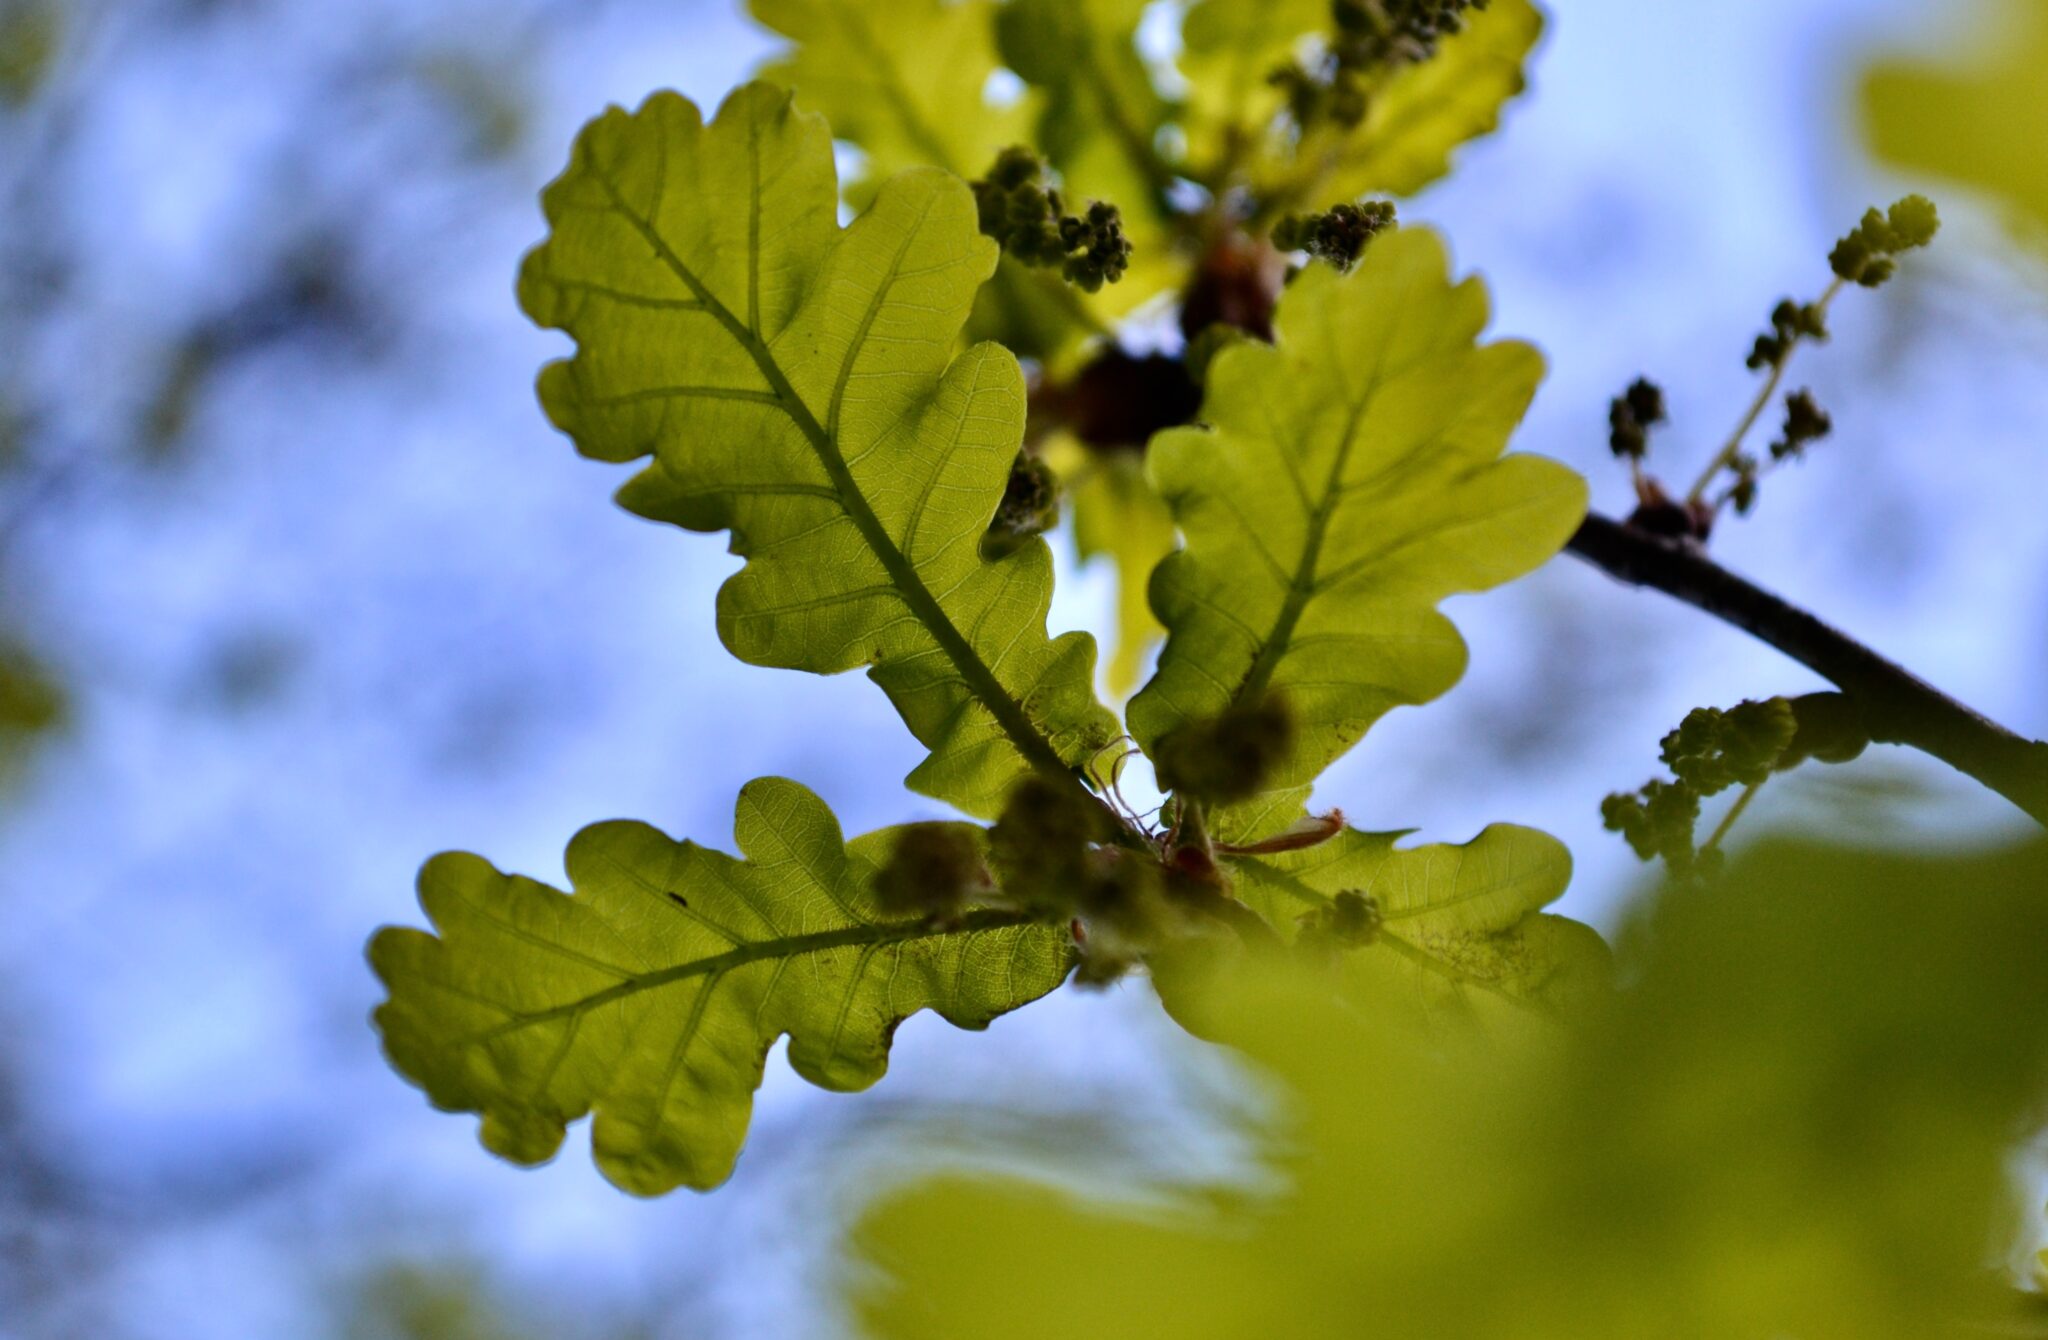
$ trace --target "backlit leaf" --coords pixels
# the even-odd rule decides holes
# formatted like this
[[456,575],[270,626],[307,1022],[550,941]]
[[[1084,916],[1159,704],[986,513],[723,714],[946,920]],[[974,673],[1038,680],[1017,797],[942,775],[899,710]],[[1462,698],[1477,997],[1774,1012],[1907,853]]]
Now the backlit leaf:
[[1081,633],[1049,640],[1044,627],[1052,580],[1049,550],[1036,539],[991,562],[978,551],[1022,440],[1025,392],[1015,357],[986,343],[955,353],[961,324],[996,259],[964,182],[931,168],[894,176],[851,228],[838,229],[830,134],[823,119],[794,111],[789,95],[759,82],[738,90],[708,127],[683,97],[658,93],[633,115],[614,108],[583,131],[568,169],[543,198],[554,233],[525,263],[519,293],[529,315],[576,338],[576,357],[547,367],[539,389],[548,414],[584,454],[610,461],[655,458],[620,494],[628,509],[699,531],[731,530],[731,549],[749,561],[720,591],[717,626],[727,648],[749,663],[833,673],[865,665],[933,755],[909,778],[912,787],[976,813],[994,813],[1009,782],[1033,767],[1061,773],[1085,761],[1116,733],[1113,719],[1093,698],[1094,641]]
[[1168,176],[1154,140],[1171,109],[1156,90],[1137,50],[1135,36],[1145,0],[1011,0],[1001,8],[996,26],[1005,62],[1029,83],[1045,91],[1045,102],[1035,145],[1064,174],[1073,193],[1113,199],[1128,212],[1167,184]]
[[1275,208],[1317,207],[1370,194],[1411,195],[1446,173],[1456,148],[1497,128],[1503,106],[1524,88],[1523,64],[1543,30],[1542,16],[1528,0],[1498,0],[1482,11],[1469,12],[1464,32],[1445,40],[1433,58],[1398,70],[1371,95],[1367,117],[1355,127],[1320,124],[1283,152],[1271,154],[1252,172],[1255,190]]
[[1029,141],[1035,109],[1029,98],[998,108],[986,96],[989,80],[999,69],[993,25],[994,5],[985,0],[894,0],[886,7],[867,0],[749,0],[753,17],[791,40],[790,48],[761,69],[765,81],[797,90],[806,105],[827,117],[835,136],[858,145],[866,157],[864,180],[878,183],[909,167],[936,166],[967,179],[981,174],[1004,147]]
[[1440,1033],[1421,1046],[1392,1013],[1332,999],[1315,978],[1240,977],[1219,1010],[1236,1045],[1285,1088],[1262,1189],[1170,1187],[1131,1209],[1021,1183],[951,1177],[889,1197],[860,1228],[855,1300],[868,1334],[900,1340],[1087,1340],[1143,1333],[1195,1340],[1427,1337],[1437,1340],[1629,1340],[1650,1336],[1899,1339],[2038,1334],[2039,1302],[2009,1289],[1998,1258],[2028,1240],[2009,1163],[2048,1091],[2048,909],[2042,849],[1963,859],[1914,859],[1779,842],[1754,850],[1719,887],[1670,890],[1621,942],[1622,995],[1559,1048],[1515,1053]]
[[2039,149],[2048,132],[2048,7],[2035,0],[2008,0],[1991,11],[1997,16],[1978,56],[1969,62],[1929,63],[1917,58],[1881,61],[1865,75],[1861,97],[1863,117],[1872,147],[1881,157],[1915,173],[1931,173],[1970,184],[2008,205],[2037,234],[2048,225],[2048,158]]
[[1113,319],[1182,282],[1185,265],[1163,195],[1173,176],[1156,143],[1173,110],[1156,90],[1136,46],[1136,27],[1146,5],[1140,0],[1011,0],[998,11],[997,32],[1004,61],[1040,93],[1041,112],[1031,141],[1060,173],[1066,198],[1077,204],[1102,199],[1120,207],[1123,229],[1134,248],[1125,277],[1076,303],[1043,284],[1024,284],[1025,274],[999,276],[977,318],[977,329],[1026,355],[1057,363],[1081,338],[1106,332]]
[[[1320,846],[1288,853],[1231,858],[1232,893],[1293,942],[1321,934],[1340,898],[1362,899],[1371,917],[1371,929],[1354,944],[1331,941],[1330,951],[1352,991],[1376,1002],[1396,1002],[1427,1028],[1475,1025],[1488,1034],[1543,1027],[1578,1014],[1604,994],[1608,950],[1598,934],[1578,922],[1540,911],[1564,894],[1571,872],[1570,854],[1555,838],[1528,828],[1495,824],[1467,844],[1396,849],[1399,836],[1347,830]],[[1206,1034],[1200,1017],[1218,999],[1216,972],[1243,970],[1235,946],[1219,945],[1203,960],[1154,971],[1161,995],[1176,1016]]]
[[1189,85],[1183,118],[1196,167],[1205,170],[1239,165],[1253,153],[1270,149],[1269,138],[1285,97],[1268,78],[1289,60],[1304,37],[1324,31],[1332,21],[1329,0],[1200,0],[1186,12],[1179,66]]
[[1274,694],[1281,697],[1297,722],[1292,745],[1261,796],[1242,804],[1221,827],[1227,837],[1271,831],[1296,819],[1313,778],[1393,705],[1425,702],[1450,688],[1465,667],[1464,643],[1435,604],[1449,594],[1487,589],[1530,571],[1559,550],[1584,515],[1587,486],[1568,468],[1539,457],[1501,454],[1541,378],[1541,358],[1524,343],[1476,343],[1487,318],[1487,296],[1476,278],[1452,285],[1442,243],[1428,230],[1406,229],[1377,240],[1351,274],[1313,266],[1290,284],[1277,313],[1277,345],[1245,342],[1218,354],[1208,373],[1201,426],[1156,435],[1148,451],[1148,471],[1186,536],[1186,547],[1158,566],[1151,583],[1151,604],[1170,633],[1156,676],[1129,705],[1130,730],[1149,754],[1170,731]]
[[652,1196],[683,1184],[704,1190],[726,1179],[742,1144],[768,1049],[786,1033],[791,1065],[809,1081],[835,1091],[863,1089],[884,1074],[890,1037],[903,1018],[929,1008],[960,1027],[977,1028],[1057,987],[1069,965],[1064,935],[1008,912],[972,911],[949,923],[882,916],[872,885],[894,842],[891,829],[843,843],[836,819],[816,796],[789,780],[759,779],[741,791],[735,828],[743,861],[628,821],[585,828],[566,853],[573,897],[460,852],[436,857],[420,873],[420,902],[438,933],[387,927],[371,943],[370,960],[391,994],[376,1016],[391,1061],[444,1109],[480,1112],[485,1145],[511,1161],[537,1164],[556,1153],[567,1123],[595,1111],[592,1144],[602,1172],[625,1190]]

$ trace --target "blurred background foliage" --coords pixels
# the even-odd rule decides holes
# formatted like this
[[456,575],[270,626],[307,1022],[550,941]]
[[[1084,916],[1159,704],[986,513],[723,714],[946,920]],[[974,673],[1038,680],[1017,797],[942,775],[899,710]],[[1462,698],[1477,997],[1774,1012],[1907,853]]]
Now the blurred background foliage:
[[[873,780],[916,762],[892,711],[862,684],[758,675],[723,655],[707,614],[729,558],[616,514],[606,471],[576,462],[533,408],[531,372],[560,345],[518,319],[510,277],[541,226],[535,197],[588,115],[668,85],[711,103],[782,43],[719,0],[0,0],[0,1334],[43,1336],[779,1336],[838,1332],[848,1280],[883,1332],[917,1334],[981,1285],[1006,1298],[1033,1252],[1065,1272],[1033,1290],[1086,1307],[1076,1329],[1292,1282],[1302,1318],[1389,1315],[1480,1328],[1515,1300],[1527,1334],[1560,1333],[1559,1279],[1599,1245],[1581,1333],[1615,1333],[1662,1291],[1726,1326],[1882,1336],[1937,1303],[1945,1322],[2006,1306],[1984,1271],[2042,1238],[2028,1085],[2038,1079],[2037,915],[2013,895],[2016,830],[2005,806],[1894,750],[1775,783],[1738,838],[1807,833],[1905,855],[1843,854],[1785,837],[1746,859],[1795,857],[1814,897],[1736,907],[1784,940],[1744,939],[1731,912],[1676,896],[1635,911],[1636,862],[1599,824],[1598,798],[1651,769],[1659,735],[1692,706],[1815,688],[1812,678],[1731,632],[1563,563],[1457,614],[1474,670],[1445,702],[1390,718],[1328,778],[1328,796],[1448,840],[1504,818],[1560,834],[1577,860],[1569,914],[1621,927],[1627,1003],[1548,1081],[1474,1057],[1408,1056],[1352,1015],[1253,1039],[1253,1056],[1300,1092],[1247,1085],[1216,1050],[1179,1038],[1142,985],[1055,999],[978,1037],[906,1025],[886,1094],[814,1094],[773,1067],[739,1179],[717,1197],[628,1202],[578,1159],[515,1175],[387,1072],[365,1018],[378,993],[359,956],[368,926],[411,917],[412,872],[429,851],[460,845],[557,880],[564,836],[613,813],[718,837],[741,780],[781,773],[819,789],[853,832],[937,812]],[[1519,444],[1581,467],[1611,510],[1627,489],[1605,460],[1606,400],[1641,371],[1660,374],[1673,403],[1667,450],[1707,452],[1748,392],[1742,353],[1777,295],[1815,288],[1841,223],[1902,185],[1942,198],[1944,241],[1802,368],[1835,414],[1839,449],[1775,482],[1772,512],[1716,538],[1717,551],[2023,731],[2048,722],[2048,537],[2035,496],[2048,398],[2039,51],[2048,31],[2038,0],[1742,0],[1713,10],[1575,0],[1534,53],[1529,93],[1403,216],[1440,225],[1500,298],[1497,329],[1542,343],[1552,372]],[[912,1297],[838,1251],[873,1190],[940,1166],[1056,1174],[1062,1195],[958,1181],[891,1199],[862,1230],[865,1249],[915,1284],[947,1260],[964,1273]],[[1063,574],[1057,626],[1113,627],[1119,594],[1099,562]],[[1159,545],[1158,530],[1091,522],[1086,492],[1129,487],[1107,470],[1076,502],[1083,553]],[[1127,7],[1148,50],[1171,51],[1169,6]],[[1753,988],[1724,1018],[1704,1008],[1709,971]],[[1143,1227],[1075,1208],[1081,1190],[1144,1208]],[[1008,1264],[967,1250],[995,1236],[968,1208],[1015,1228]],[[1412,1108],[1370,1077],[1419,1072],[1429,1080]],[[1200,1223],[1227,1213],[1245,1252],[1221,1256]],[[1486,1160],[1466,1169],[1443,1152],[1455,1134]],[[905,1233],[945,1225],[957,1254]],[[1414,1213],[1367,1216],[1367,1193]]]
[[1989,197],[2024,241],[2037,247],[2048,241],[2048,156],[2040,151],[2048,129],[2048,7],[2037,0],[1998,0],[1966,45],[1954,50],[1875,61],[1863,78],[1860,107],[1872,149],[1902,172],[1948,180]]
[[2048,1305],[2014,1290],[1996,1255],[2021,1218],[2007,1156],[2040,1121],[2048,1076],[2048,870],[2041,847],[1960,858],[1906,858],[1778,839],[1755,845],[1717,887],[1669,888],[1622,926],[1619,971],[1627,985],[1604,1020],[1549,1052],[1462,1034],[1423,1045],[1397,1024],[1402,1002],[1355,994],[1337,1003],[1313,982],[1238,978],[1214,1014],[1281,1091],[1266,1188],[1184,1188],[1165,1208],[1091,1203],[1023,1184],[953,1179],[887,1200],[861,1226],[862,1312],[874,1334],[899,1337],[1210,1336],[1634,1337],[1651,1335],[1924,1337],[2048,1331]]

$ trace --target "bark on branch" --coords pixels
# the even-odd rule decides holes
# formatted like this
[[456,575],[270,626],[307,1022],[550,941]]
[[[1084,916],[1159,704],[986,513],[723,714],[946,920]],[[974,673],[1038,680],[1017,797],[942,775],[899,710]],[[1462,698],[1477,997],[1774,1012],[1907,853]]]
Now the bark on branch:
[[1624,583],[1660,590],[1755,636],[1833,682],[1859,706],[1873,740],[1911,746],[1945,762],[2002,795],[2044,826],[2048,826],[2048,744],[2024,739],[1951,698],[1911,673],[1807,612],[1718,566],[1694,542],[1661,538],[1596,513],[1589,515],[1567,548]]

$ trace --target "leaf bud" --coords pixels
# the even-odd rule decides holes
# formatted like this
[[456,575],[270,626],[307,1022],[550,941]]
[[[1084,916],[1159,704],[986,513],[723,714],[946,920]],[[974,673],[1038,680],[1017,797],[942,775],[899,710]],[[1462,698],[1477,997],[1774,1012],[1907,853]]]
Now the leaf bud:
[[990,560],[1000,559],[1022,547],[1031,539],[1051,529],[1057,524],[1060,498],[1060,483],[1048,465],[1029,450],[1020,451],[1013,463],[1003,496],[982,538],[980,548],[983,557]]
[[904,825],[898,831],[888,860],[876,876],[873,886],[874,899],[884,914],[900,916],[925,915],[943,919],[957,914],[966,903],[988,896],[994,886],[981,854],[976,831],[971,825],[949,822],[929,822]]
[[1216,717],[1188,723],[1163,738],[1157,746],[1155,762],[1161,788],[1207,803],[1229,804],[1255,796],[1291,746],[1294,734],[1292,716],[1279,698],[1270,696],[1255,704],[1232,706]]
[[1015,907],[1051,918],[1066,917],[1088,897],[1088,886],[1098,875],[1091,857],[1093,848],[1113,836],[1106,811],[1071,788],[1043,775],[1031,774],[1012,787],[999,818],[988,834],[989,859],[1001,881],[1003,899]]

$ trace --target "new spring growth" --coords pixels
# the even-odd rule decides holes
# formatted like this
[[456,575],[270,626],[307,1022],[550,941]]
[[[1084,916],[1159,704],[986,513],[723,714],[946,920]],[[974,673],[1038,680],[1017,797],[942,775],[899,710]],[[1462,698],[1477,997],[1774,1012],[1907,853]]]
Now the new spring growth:
[[1787,297],[1778,303],[1771,316],[1771,329],[1756,338],[1745,365],[1754,372],[1783,363],[1801,340],[1825,342],[1828,337],[1825,321],[1825,306],[1821,303],[1800,304]]
[[1105,876],[1100,846],[1113,836],[1106,812],[1068,787],[1034,774],[1019,781],[1007,796],[1004,808],[988,835],[989,858],[1001,882],[1003,899],[1009,904],[1049,920],[1063,919],[1091,900],[1090,887]]
[[1047,777],[1032,775],[1014,785],[988,838],[990,858],[1003,884],[997,900],[1048,922],[1073,924],[1079,959],[1076,981],[1085,985],[1101,985],[1119,978],[1157,937],[1167,919],[1159,892],[1165,874],[1157,861],[1112,845],[1113,827],[1107,811]]
[[1327,907],[1305,914],[1298,919],[1301,930],[1300,944],[1312,948],[1363,948],[1374,942],[1383,923],[1383,913],[1377,899],[1358,890],[1346,889],[1338,892]]
[[[1767,373],[1764,384],[1728,442],[1712,459],[1686,497],[1689,507],[1704,508],[1709,521],[1724,503],[1732,503],[1739,515],[1748,513],[1756,502],[1759,478],[1772,465],[1800,456],[1807,445],[1829,433],[1832,423],[1807,391],[1787,397],[1785,429],[1770,448],[1768,464],[1744,449],[1747,436],[1773,401],[1794,351],[1803,341],[1823,342],[1828,338],[1827,317],[1831,302],[1850,282],[1874,289],[1895,273],[1898,255],[1929,244],[1940,227],[1935,205],[1917,194],[1895,202],[1888,211],[1868,210],[1856,227],[1833,247],[1829,261],[1836,277],[1817,302],[1801,303],[1787,297],[1772,311],[1770,329],[1756,337],[1746,362],[1750,369]],[[1708,504],[1705,493],[1724,470],[1733,478],[1719,498]]]
[[1189,723],[1159,741],[1155,768],[1162,789],[1208,804],[1232,804],[1259,793],[1272,770],[1285,755],[1293,740],[1293,718],[1279,698],[1271,696],[1258,703],[1232,706],[1218,716]]
[[980,549],[984,558],[995,560],[1014,552],[1030,539],[1052,529],[1058,521],[1060,494],[1059,480],[1043,460],[1027,449],[1020,452],[1013,463],[1003,496],[981,542]]
[[1379,71],[1420,63],[1435,56],[1443,39],[1462,31],[1467,11],[1485,9],[1489,0],[1332,0],[1330,30],[1319,58],[1309,62],[1293,61],[1272,72],[1269,82],[1283,91],[1291,118],[1302,131],[1326,121],[1350,130],[1363,122],[1370,109],[1369,79]]
[[1361,204],[1341,203],[1324,212],[1286,216],[1273,227],[1272,242],[1283,251],[1306,251],[1312,259],[1323,261],[1344,272],[1356,264],[1374,237],[1396,225],[1396,209],[1390,201],[1369,201]]
[[1797,732],[1797,719],[1791,702],[1781,696],[1761,701],[1746,701],[1730,709],[1700,708],[1690,711],[1679,726],[1661,740],[1661,759],[1677,779],[1707,797],[1736,784],[1750,785],[1762,781],[1776,766]]
[[1934,204],[1922,196],[1912,195],[1897,201],[1883,214],[1873,208],[1868,210],[1856,228],[1838,242],[1828,258],[1835,274],[1843,280],[1871,288],[1879,287],[1896,271],[1896,257],[1903,252],[1928,245],[1939,230],[1939,216]]
[[1661,759],[1673,772],[1674,781],[1653,780],[1637,792],[1608,795],[1600,807],[1605,828],[1621,833],[1640,860],[1662,859],[1675,877],[1710,872],[1718,856],[1718,832],[1703,850],[1694,841],[1702,800],[1737,784],[1754,788],[1784,762],[1799,728],[1793,703],[1781,697],[1758,702],[1747,701],[1727,710],[1696,708],[1661,741]]
[[1610,448],[1617,458],[1639,461],[1647,454],[1648,430],[1667,418],[1664,396],[1660,387],[1640,376],[1610,406]]
[[1652,780],[1637,793],[1613,793],[1604,799],[1601,809],[1604,828],[1621,834],[1639,859],[1648,862],[1661,857],[1673,874],[1687,874],[1693,869],[1695,854],[1694,835],[1700,810],[1700,794],[1682,784]]
[[[1835,429],[1835,422],[1805,388],[1786,395],[1786,425],[1772,445],[1772,460],[1789,461],[1804,454],[1807,443],[1817,443]],[[1737,508],[1741,508],[1741,498],[1737,498]]]
[[[1601,804],[1604,827],[1622,834],[1640,860],[1662,858],[1675,876],[1708,873],[1719,856],[1719,843],[1748,797],[1774,772],[1786,771],[1809,759],[1832,763],[1845,762],[1859,755],[1870,739],[1860,713],[1845,695],[1828,692],[1744,702],[1730,709],[1697,708],[1661,741],[1661,758],[1673,775],[1672,781],[1654,780],[1637,792],[1611,794]],[[1702,800],[1738,784],[1749,789],[1704,848],[1696,848],[1694,836]]]
[[1006,254],[1027,265],[1059,269],[1066,280],[1091,293],[1123,277],[1133,246],[1123,234],[1117,206],[1093,200],[1078,217],[1067,213],[1059,190],[1045,184],[1045,161],[1025,146],[1012,146],[1001,151],[986,178],[970,183],[975,195],[981,233],[996,240]]

